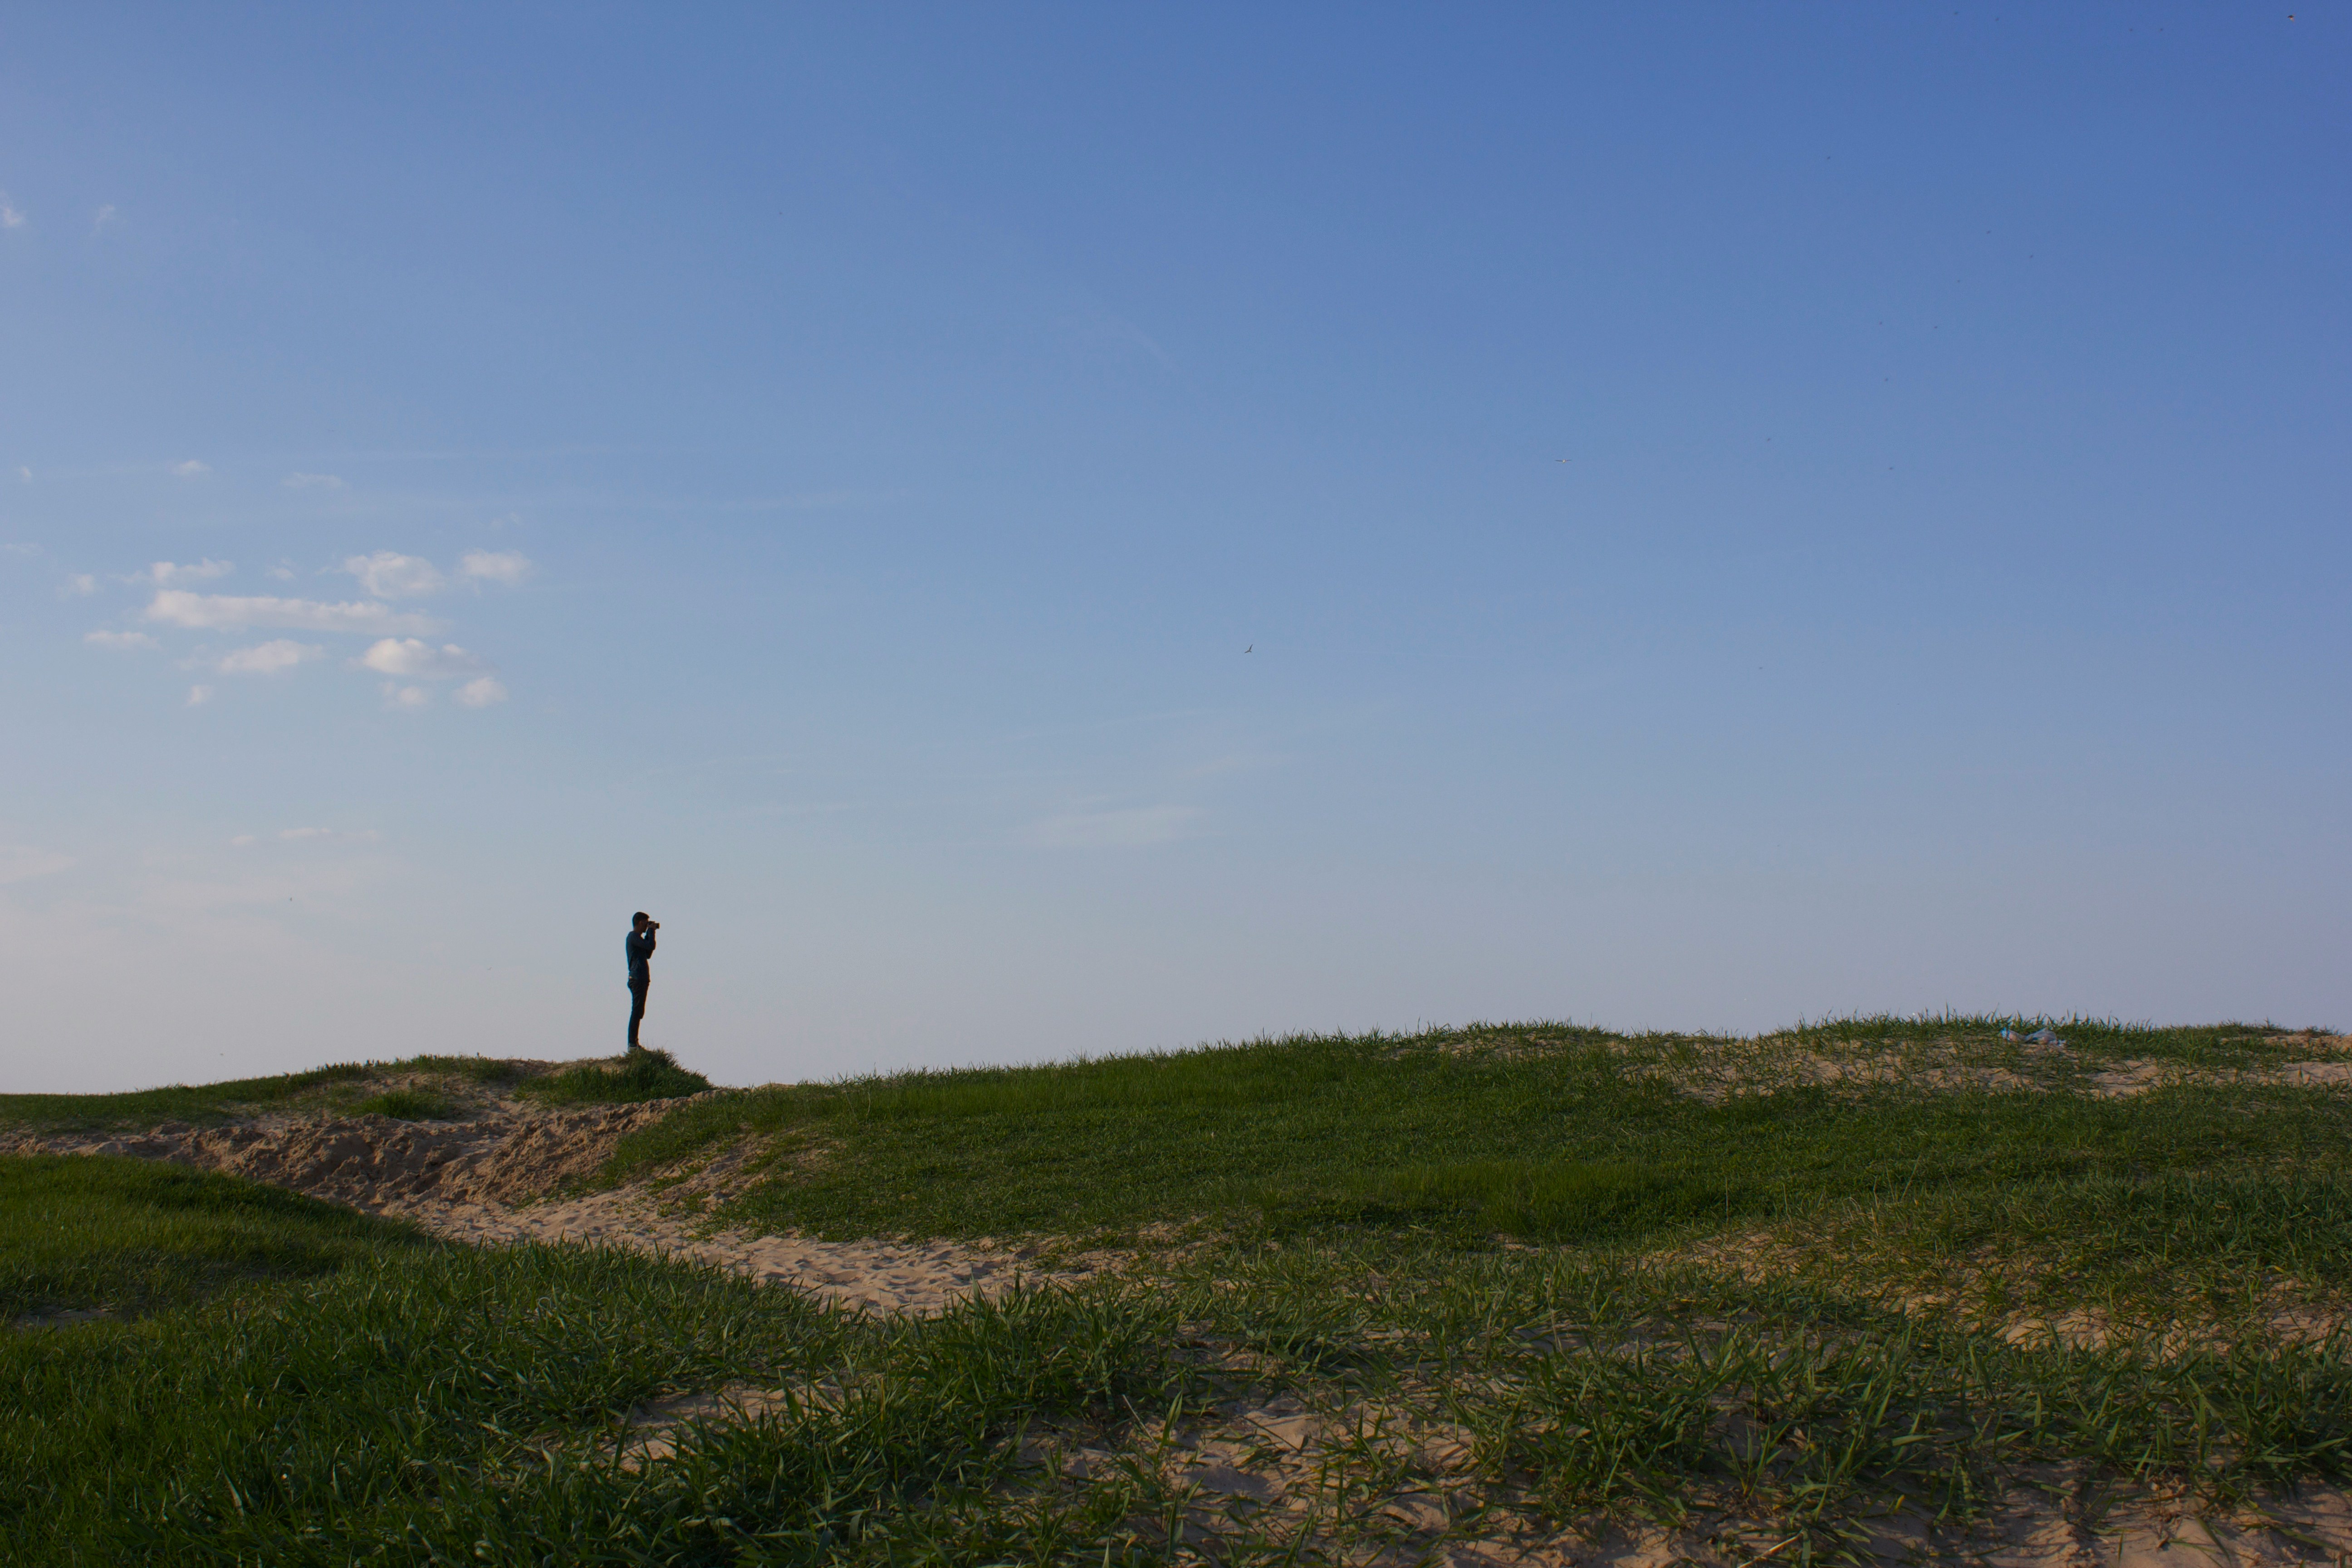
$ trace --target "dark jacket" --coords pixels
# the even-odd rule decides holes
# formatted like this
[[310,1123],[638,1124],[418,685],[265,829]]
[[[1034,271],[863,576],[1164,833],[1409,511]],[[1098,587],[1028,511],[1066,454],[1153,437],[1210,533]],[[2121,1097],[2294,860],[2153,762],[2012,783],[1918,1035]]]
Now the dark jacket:
[[649,959],[656,949],[656,934],[649,931],[641,933],[633,930],[627,935],[625,944],[629,980],[633,984],[650,980]]

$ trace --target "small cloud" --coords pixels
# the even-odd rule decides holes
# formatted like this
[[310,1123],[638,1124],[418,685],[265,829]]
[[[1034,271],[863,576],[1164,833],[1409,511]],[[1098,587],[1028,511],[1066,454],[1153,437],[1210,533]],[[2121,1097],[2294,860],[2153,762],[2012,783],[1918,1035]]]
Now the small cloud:
[[1036,847],[1119,847],[1146,846],[1168,842],[1179,837],[1187,824],[1202,814],[1197,808],[1171,805],[1067,815],[1035,824],[1024,835],[1026,842]]
[[382,684],[381,689],[386,707],[398,710],[417,710],[430,703],[431,694],[425,689],[415,686],[402,687],[395,682],[387,681]]
[[519,584],[534,571],[534,564],[520,552],[497,552],[473,551],[463,556],[461,563],[462,571],[467,577],[478,581],[489,581],[509,585]]
[[184,705],[191,708],[206,704],[214,698],[215,691],[212,687],[199,684],[191,687]]
[[328,603],[269,596],[236,596],[205,595],[168,589],[159,591],[142,614],[147,621],[198,630],[237,630],[251,626],[343,633],[429,632],[437,629],[437,623],[425,616],[394,612],[381,603]]
[[23,226],[26,220],[26,214],[12,204],[4,192],[0,194],[0,229],[14,229]]
[[71,857],[29,846],[0,846],[0,884],[13,883],[56,873],[70,867],[75,863]]
[[[341,830],[325,826],[298,826],[279,830],[271,837],[278,842],[290,843],[333,841],[358,843],[374,843],[381,839],[382,834],[375,830]],[[260,841],[260,836],[249,833],[234,837],[229,842],[236,847],[249,847]]]
[[380,599],[419,596],[437,592],[446,585],[441,572],[427,560],[388,551],[346,559],[342,570],[358,578],[364,591]]
[[296,580],[297,574],[290,567],[284,565],[277,565],[267,569],[266,575],[275,580],[289,582]]
[[223,674],[275,674],[289,669],[307,660],[323,657],[326,649],[315,645],[307,645],[281,638],[231,652],[219,659],[216,668]]
[[29,484],[33,482],[34,477],[33,471],[28,466],[21,465],[16,468],[16,474],[21,482]]
[[111,204],[100,205],[94,216],[92,228],[93,235],[102,231],[110,224],[119,221],[118,209]]
[[192,479],[203,477],[212,472],[210,466],[199,460],[192,458],[173,465],[171,469],[173,474],[184,479]]
[[85,635],[85,642],[92,646],[124,650],[144,649],[148,650],[158,649],[161,646],[156,639],[143,633],[106,630],[94,630]]
[[358,661],[363,667],[382,674],[404,678],[436,679],[462,679],[484,674],[487,667],[478,657],[452,644],[436,648],[418,639],[384,638],[373,644]]
[[339,477],[328,474],[314,474],[297,471],[289,474],[281,482],[283,487],[289,489],[320,489],[332,490],[343,489],[346,482]]
[[485,708],[506,700],[509,694],[503,684],[491,676],[482,676],[467,682],[455,692],[455,700],[463,706],[477,709]]
[[73,596],[87,596],[95,593],[97,588],[97,579],[93,574],[82,574],[69,576],[67,580],[63,592]]
[[4,551],[7,553],[28,557],[36,557],[42,553],[42,547],[37,543],[26,542],[11,542],[0,545],[0,551]]
[[144,571],[126,577],[124,581],[133,583],[151,583],[159,586],[170,586],[180,584],[212,580],[227,574],[235,569],[232,563],[214,561],[207,558],[196,563],[182,564],[167,562],[156,562]]

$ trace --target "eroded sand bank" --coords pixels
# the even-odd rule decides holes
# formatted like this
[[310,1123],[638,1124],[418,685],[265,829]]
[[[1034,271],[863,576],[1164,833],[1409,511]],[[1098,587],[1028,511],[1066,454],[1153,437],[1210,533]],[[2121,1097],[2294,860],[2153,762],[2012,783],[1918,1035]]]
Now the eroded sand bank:
[[312,1121],[263,1118],[203,1130],[168,1122],[142,1133],[0,1134],[0,1153],[108,1154],[163,1160],[196,1169],[225,1172],[412,1222],[437,1235],[471,1243],[569,1242],[617,1247],[711,1262],[767,1283],[806,1289],[830,1300],[886,1311],[935,1312],[970,1295],[993,1295],[1021,1283],[1082,1278],[1084,1267],[1040,1271],[1022,1253],[936,1241],[826,1241],[793,1235],[755,1237],[709,1228],[685,1215],[666,1215],[639,1186],[574,1196],[553,1196],[602,1167],[622,1137],[701,1097],[618,1106],[549,1110],[509,1100],[467,1122],[409,1122],[373,1114]]

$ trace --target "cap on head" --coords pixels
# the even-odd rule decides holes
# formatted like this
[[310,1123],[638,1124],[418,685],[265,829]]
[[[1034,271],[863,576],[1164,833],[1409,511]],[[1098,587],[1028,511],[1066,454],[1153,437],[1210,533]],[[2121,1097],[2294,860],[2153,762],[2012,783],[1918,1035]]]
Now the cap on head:
[[642,925],[647,922],[649,917],[644,910],[635,912],[632,921],[633,925]]

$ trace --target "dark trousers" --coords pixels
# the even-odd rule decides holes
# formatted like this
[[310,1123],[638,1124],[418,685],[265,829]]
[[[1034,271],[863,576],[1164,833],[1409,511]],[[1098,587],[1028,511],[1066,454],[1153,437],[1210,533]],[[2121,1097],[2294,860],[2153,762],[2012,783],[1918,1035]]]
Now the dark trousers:
[[627,984],[633,998],[628,1027],[628,1047],[633,1050],[639,1048],[639,1029],[645,1015],[650,976],[644,978],[631,978]]

